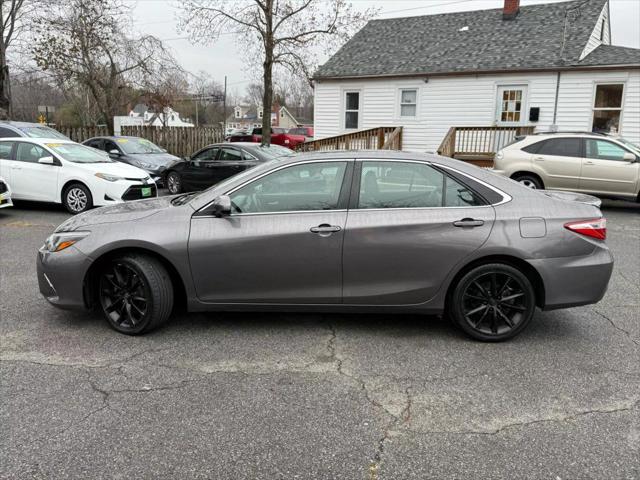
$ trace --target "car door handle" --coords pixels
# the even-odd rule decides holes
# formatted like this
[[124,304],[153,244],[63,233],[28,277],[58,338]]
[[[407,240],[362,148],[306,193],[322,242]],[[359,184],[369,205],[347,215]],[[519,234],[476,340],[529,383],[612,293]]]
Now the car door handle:
[[594,162],[592,161],[585,161],[584,164],[587,165],[594,165]]
[[322,224],[318,226],[310,228],[310,231],[313,233],[324,234],[328,234],[337,232],[341,231],[341,227],[339,226],[334,226],[327,224]]
[[484,221],[482,220],[477,220],[470,218],[464,218],[464,219],[457,221],[453,222],[454,227],[476,227],[484,225]]
[[535,157],[534,160],[537,161],[545,161],[544,157]]
[[23,167],[16,166],[12,166],[11,169],[14,170],[21,170],[22,168]]

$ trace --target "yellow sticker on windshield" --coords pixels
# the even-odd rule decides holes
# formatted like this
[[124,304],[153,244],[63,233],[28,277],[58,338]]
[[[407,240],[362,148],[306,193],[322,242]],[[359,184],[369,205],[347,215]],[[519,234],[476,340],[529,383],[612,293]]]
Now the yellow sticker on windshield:
[[60,143],[48,143],[44,145],[48,146],[46,147],[55,148],[61,147],[64,145]]
[[128,139],[127,139],[121,138],[123,139],[117,139],[117,142],[120,143],[127,143],[128,141]]

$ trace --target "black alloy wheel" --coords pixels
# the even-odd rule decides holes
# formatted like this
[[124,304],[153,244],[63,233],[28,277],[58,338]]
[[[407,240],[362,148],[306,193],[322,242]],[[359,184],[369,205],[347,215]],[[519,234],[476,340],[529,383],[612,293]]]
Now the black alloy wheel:
[[176,172],[170,172],[166,178],[166,186],[171,194],[178,194],[182,192],[182,185],[180,175]]
[[167,272],[161,263],[154,258],[143,255],[130,255],[110,261],[102,271],[99,277],[98,293],[101,307],[104,315],[111,327],[120,332],[133,335],[148,331],[158,326],[168,318],[173,305],[173,288]]
[[486,341],[499,341],[508,339],[513,337],[522,331],[532,319],[535,309],[535,294],[531,283],[524,274],[512,266],[503,264],[491,264],[477,267],[466,274],[457,285],[451,299],[451,312],[454,320],[467,334],[476,339]]

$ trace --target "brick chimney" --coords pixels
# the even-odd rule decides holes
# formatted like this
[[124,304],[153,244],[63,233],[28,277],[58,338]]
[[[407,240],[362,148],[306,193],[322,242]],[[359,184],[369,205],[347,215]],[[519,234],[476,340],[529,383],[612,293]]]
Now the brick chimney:
[[517,16],[519,12],[520,0],[504,0],[503,16],[503,20],[512,20]]

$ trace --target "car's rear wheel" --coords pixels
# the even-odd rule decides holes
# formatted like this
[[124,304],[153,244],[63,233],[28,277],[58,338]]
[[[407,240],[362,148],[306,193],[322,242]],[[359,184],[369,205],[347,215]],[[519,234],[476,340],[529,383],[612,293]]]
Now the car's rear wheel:
[[483,265],[473,268],[460,279],[451,296],[449,304],[449,314],[457,325],[466,333],[473,338],[484,341],[500,341],[512,338],[524,330],[532,318],[535,310],[535,293],[530,281],[521,271],[509,265],[496,263]]
[[72,214],[78,214],[87,211],[93,207],[93,202],[91,192],[85,185],[78,183],[74,183],[65,188],[62,197],[63,204],[68,211]]
[[172,284],[167,271],[160,261],[152,257],[138,254],[132,254],[116,258],[108,262],[101,271],[98,283],[98,294],[102,311],[110,326],[119,332],[131,335],[143,334],[157,327],[167,320],[172,310],[174,298]]
[[171,194],[178,194],[182,192],[182,184],[180,176],[177,172],[170,172],[166,178],[166,184],[167,188]]
[[538,177],[534,175],[521,174],[514,177],[514,179],[523,185],[529,188],[534,189],[544,189],[542,182]]

